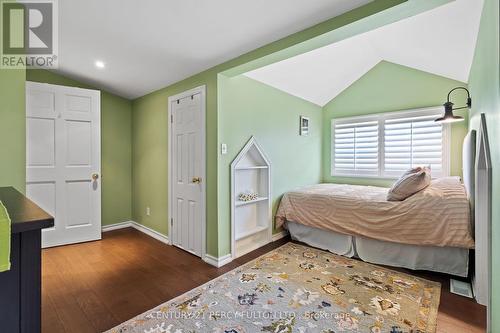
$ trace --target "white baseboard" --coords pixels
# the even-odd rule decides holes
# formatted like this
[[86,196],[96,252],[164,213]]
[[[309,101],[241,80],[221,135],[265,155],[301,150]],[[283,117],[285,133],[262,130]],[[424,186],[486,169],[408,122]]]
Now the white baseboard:
[[123,222],[117,223],[109,225],[106,225],[102,226],[102,232],[106,232],[114,230],[116,230],[129,227],[133,227],[133,222],[131,221],[125,221]]
[[272,241],[274,242],[285,237],[289,234],[287,230],[283,230],[280,232],[272,235]]
[[137,230],[142,232],[168,245],[172,245],[171,244],[168,237],[150,228],[140,224],[136,222],[133,222],[133,227]]
[[105,232],[131,227],[152,237],[170,246],[170,243],[168,237],[150,228],[140,224],[134,221],[124,221],[126,222],[115,223],[117,224],[107,225],[102,227],[102,232]]
[[232,261],[232,257],[231,254],[228,254],[224,256],[217,258],[208,254],[207,253],[203,259],[203,260],[209,264],[218,268],[219,268],[231,262]]
[[[111,225],[107,225],[102,227],[102,232],[105,232],[131,227],[152,237],[168,245],[172,245],[171,244],[168,237],[150,228],[140,224],[134,221],[123,221],[125,222],[116,223]],[[231,262],[232,258],[231,254],[230,254],[217,258],[208,254],[206,254],[203,260],[209,264],[218,268],[219,268]],[[278,239],[285,236],[282,236],[276,239]]]

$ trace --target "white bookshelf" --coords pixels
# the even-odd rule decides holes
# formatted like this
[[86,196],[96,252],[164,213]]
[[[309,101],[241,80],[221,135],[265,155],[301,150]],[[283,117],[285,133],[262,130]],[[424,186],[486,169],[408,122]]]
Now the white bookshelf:
[[[268,159],[254,137],[252,136],[233,161],[231,165],[231,216],[232,238],[232,255],[234,259],[270,242],[272,235],[271,198],[270,184],[271,180],[271,165]],[[257,199],[249,201],[243,201],[239,200],[239,194],[248,192],[257,193]]]

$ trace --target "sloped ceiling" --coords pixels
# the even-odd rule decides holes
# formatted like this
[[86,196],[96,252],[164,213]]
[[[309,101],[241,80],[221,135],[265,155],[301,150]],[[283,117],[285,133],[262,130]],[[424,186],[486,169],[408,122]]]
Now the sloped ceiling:
[[[131,99],[141,96],[164,87],[274,41],[369,3],[374,0],[321,0],[309,1],[269,0],[238,1],[230,0],[157,0],[141,1],[105,0],[60,0],[59,4],[59,68],[56,72]],[[105,70],[94,67],[95,60],[102,60],[106,66]]]
[[473,58],[483,3],[483,0],[457,0],[423,13],[341,41],[283,61],[243,74],[251,78],[321,106],[325,105],[380,62],[384,60],[467,83]]

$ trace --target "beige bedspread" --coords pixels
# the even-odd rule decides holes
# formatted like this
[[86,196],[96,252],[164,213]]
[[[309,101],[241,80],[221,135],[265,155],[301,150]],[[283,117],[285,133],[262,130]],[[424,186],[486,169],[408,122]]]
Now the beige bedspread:
[[471,234],[470,211],[469,204],[464,187],[457,177],[446,177],[432,181],[430,186],[403,201],[391,202],[386,200],[388,188],[337,184],[319,184],[287,192],[282,199],[276,215],[277,227],[283,225],[286,220],[293,221],[304,225],[350,235],[361,236],[381,240],[406,244],[468,248],[474,248],[474,241]]

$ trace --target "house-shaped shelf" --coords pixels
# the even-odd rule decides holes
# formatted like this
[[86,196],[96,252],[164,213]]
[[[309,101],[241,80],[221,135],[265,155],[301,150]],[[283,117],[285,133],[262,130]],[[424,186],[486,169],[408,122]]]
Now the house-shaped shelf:
[[[251,137],[244,147],[233,161],[231,165],[231,215],[232,237],[232,253],[234,259],[270,242],[272,234],[271,201],[270,185],[271,179],[271,165],[268,159],[254,137]],[[251,200],[240,200],[240,194],[254,194],[255,198]]]

